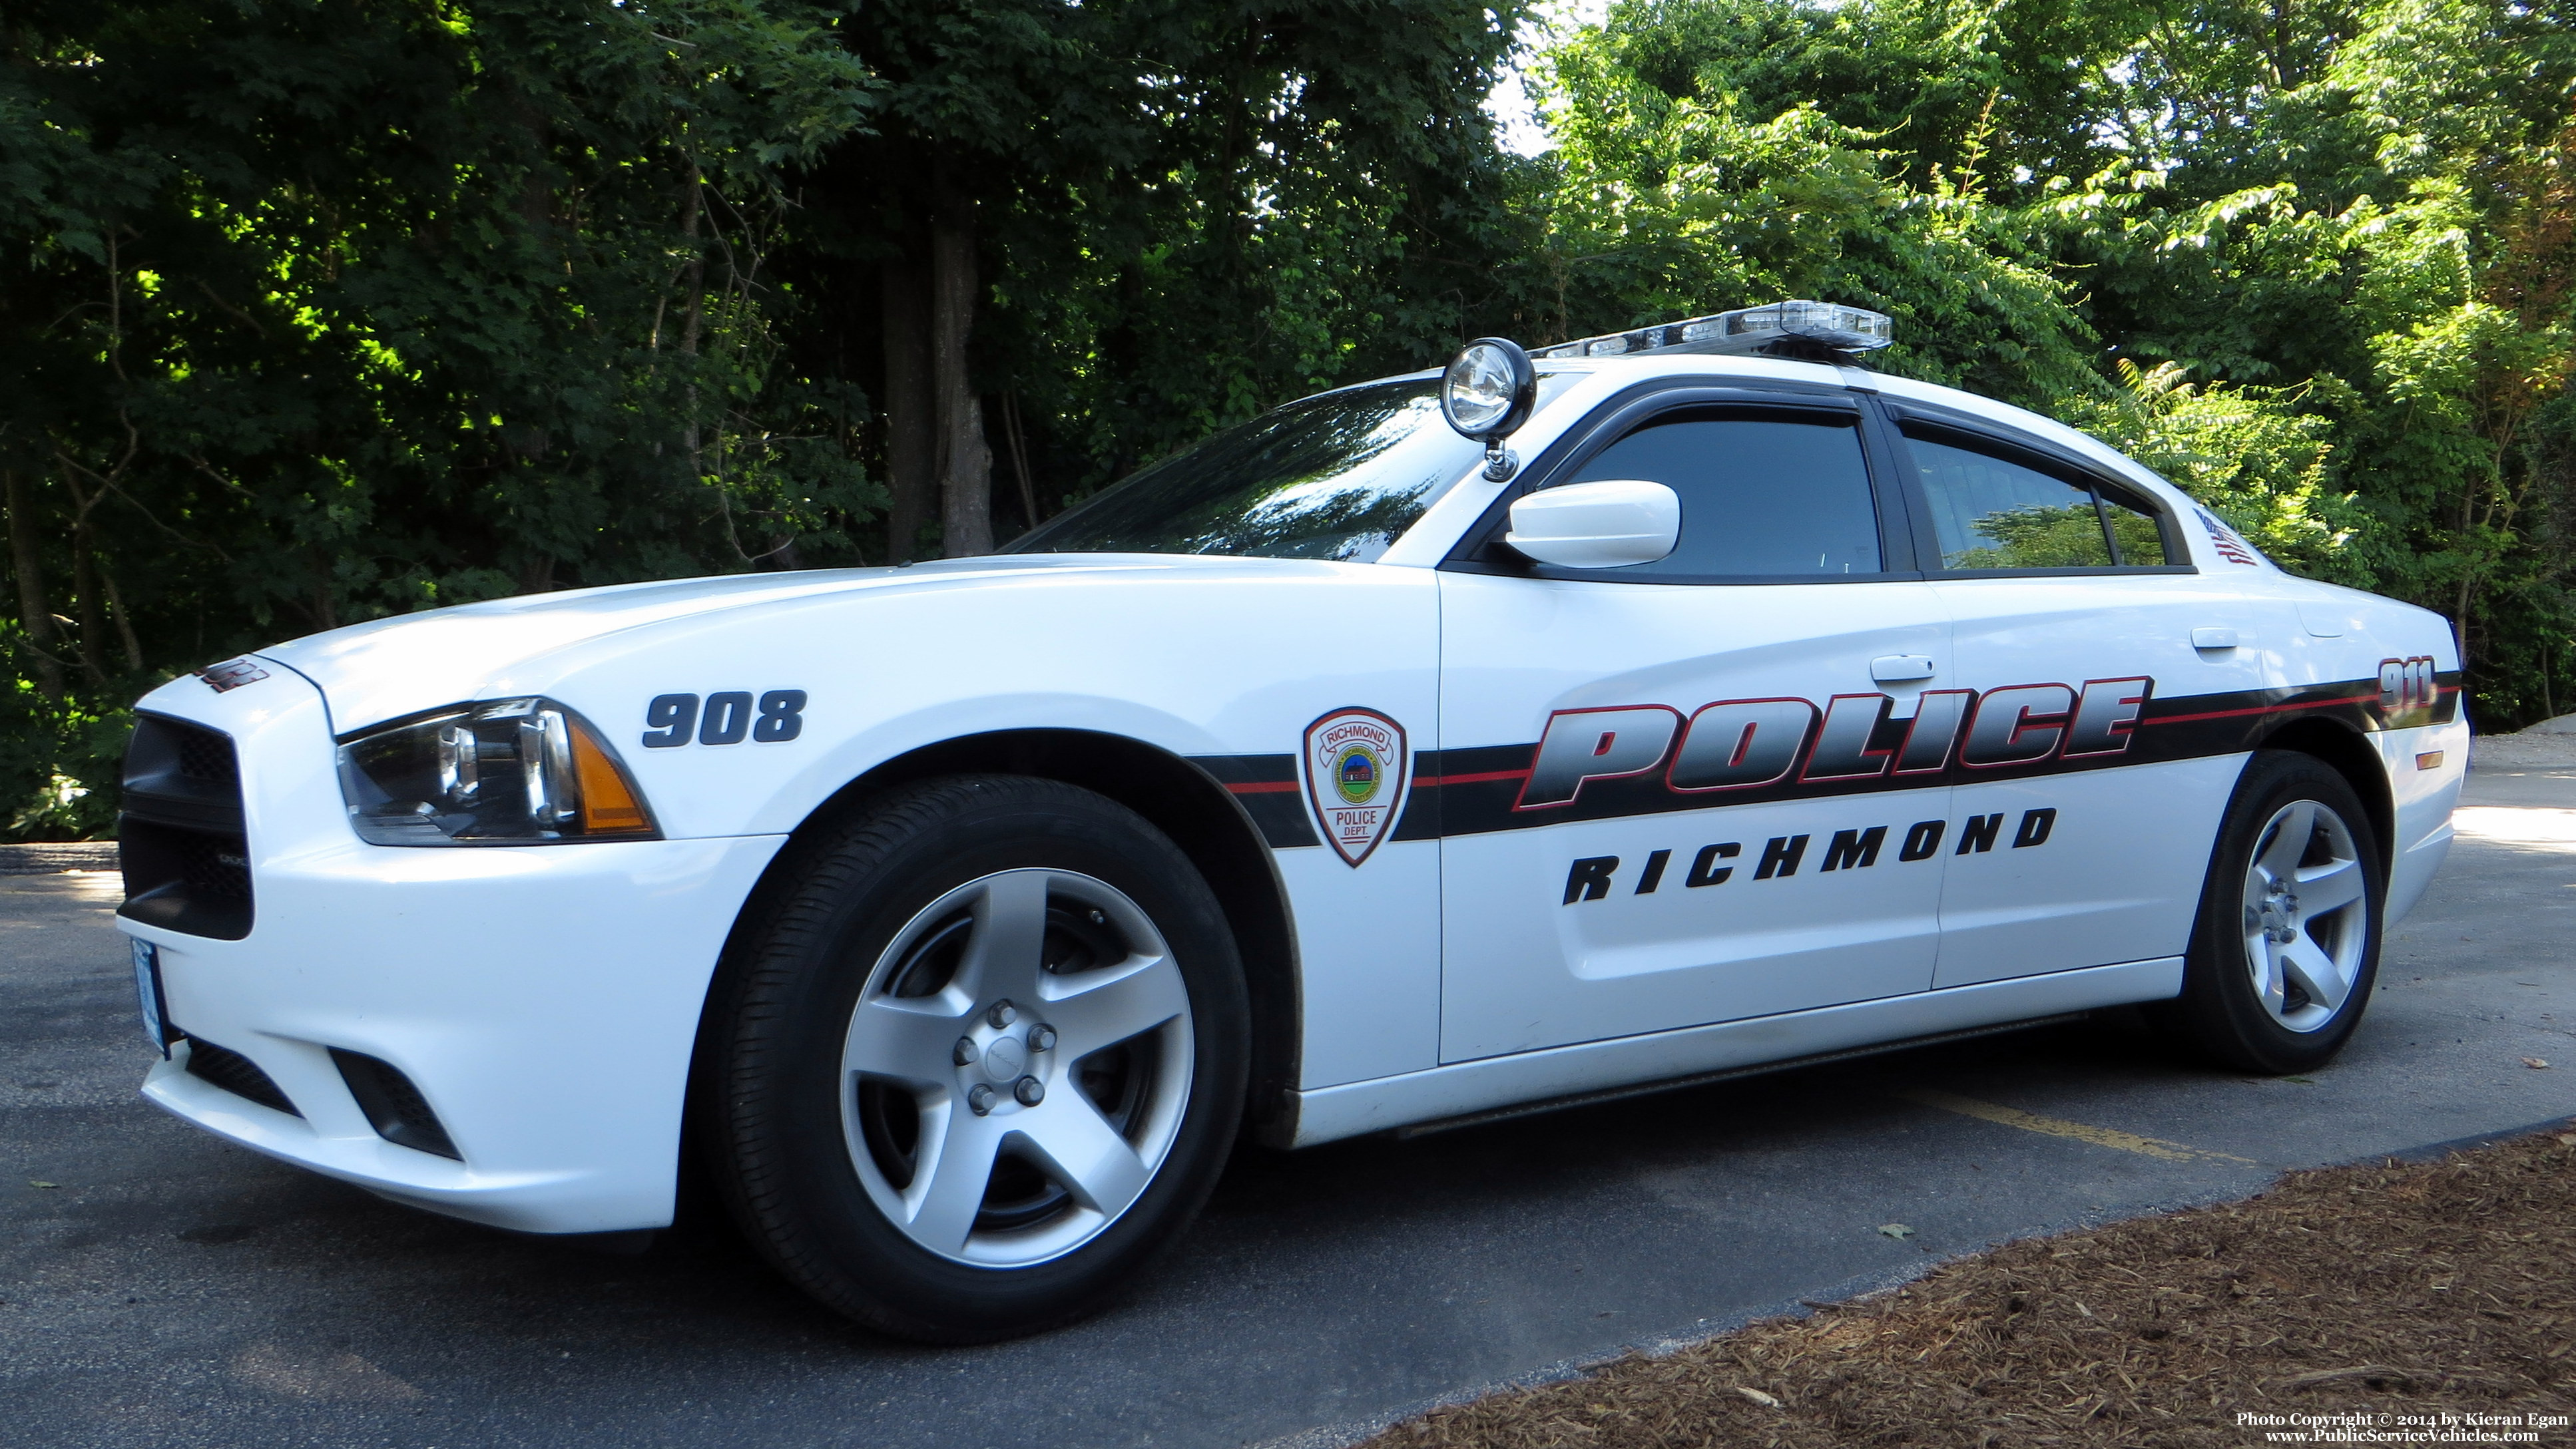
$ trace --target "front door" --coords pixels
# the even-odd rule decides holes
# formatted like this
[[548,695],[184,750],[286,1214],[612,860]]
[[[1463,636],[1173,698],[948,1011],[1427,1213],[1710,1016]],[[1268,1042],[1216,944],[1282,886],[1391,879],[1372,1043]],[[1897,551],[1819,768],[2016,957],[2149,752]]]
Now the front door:
[[1681,544],[1667,560],[1634,568],[1578,571],[1508,563],[1442,574],[1442,751],[1420,771],[1441,812],[1443,911],[1442,1059],[1453,1061],[1921,991],[1932,979],[1944,855],[1935,847],[1948,806],[1941,761],[1908,761],[1910,718],[1926,692],[1942,690],[1948,630],[1929,585],[1891,576],[1856,411],[1844,399],[1819,397],[1798,405],[1690,404],[1636,409],[1577,448],[1548,484],[1637,477],[1674,486],[1684,506]]

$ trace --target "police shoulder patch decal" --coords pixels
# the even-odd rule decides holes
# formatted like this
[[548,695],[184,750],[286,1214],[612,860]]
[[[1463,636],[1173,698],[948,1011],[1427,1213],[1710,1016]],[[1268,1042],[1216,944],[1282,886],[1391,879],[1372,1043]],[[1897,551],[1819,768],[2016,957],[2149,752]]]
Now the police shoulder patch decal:
[[1306,790],[1324,840],[1351,866],[1358,867],[1393,830],[1410,784],[1411,761],[1405,731],[1394,719],[1370,709],[1352,706],[1331,711],[1306,727],[1302,761]]

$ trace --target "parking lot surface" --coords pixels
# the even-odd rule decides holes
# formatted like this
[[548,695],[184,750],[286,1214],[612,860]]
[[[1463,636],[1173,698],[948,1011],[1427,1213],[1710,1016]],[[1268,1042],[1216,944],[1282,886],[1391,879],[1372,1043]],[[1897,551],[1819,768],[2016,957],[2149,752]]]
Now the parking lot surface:
[[2491,1134],[2576,1114],[2576,756],[2482,746],[2458,845],[2430,896],[2388,941],[2372,1013],[2341,1060],[2309,1079],[2253,1080],[2177,1062],[2122,1020],[2058,1027],[1420,1137],[1239,1156],[1201,1225],[1165,1269],[1105,1318],[1030,1341],[935,1352],[873,1341],[807,1303],[717,1230],[674,1235],[643,1257],[615,1257],[428,1217],[215,1141],[141,1103],[134,1091],[145,1064],[110,874],[0,875],[0,1443],[149,1445],[889,1445],[1202,1445],[1337,1440],[1400,1409],[1622,1345],[1689,1335],[2018,1235],[2259,1190],[2278,1171]]

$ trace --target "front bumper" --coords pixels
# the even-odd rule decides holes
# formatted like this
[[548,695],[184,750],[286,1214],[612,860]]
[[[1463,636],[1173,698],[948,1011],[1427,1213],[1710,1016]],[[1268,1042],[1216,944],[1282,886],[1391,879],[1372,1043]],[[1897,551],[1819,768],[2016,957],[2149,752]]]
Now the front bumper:
[[[120,928],[158,947],[168,1016],[176,1029],[246,1056],[272,1079],[301,1115],[268,1109],[188,1072],[184,1042],[145,1079],[146,1099],[224,1138],[408,1203],[505,1228],[556,1234],[659,1227],[671,1221],[686,1077],[707,983],[736,914],[784,836],[467,849],[379,848],[355,840],[343,814],[321,696],[297,676],[280,676],[220,696],[182,678],[143,704],[232,734],[238,752],[257,915],[247,938],[222,941],[120,919]],[[334,1048],[382,1059],[410,1078],[453,1140],[462,1162],[393,1144],[377,1134],[330,1054]]]

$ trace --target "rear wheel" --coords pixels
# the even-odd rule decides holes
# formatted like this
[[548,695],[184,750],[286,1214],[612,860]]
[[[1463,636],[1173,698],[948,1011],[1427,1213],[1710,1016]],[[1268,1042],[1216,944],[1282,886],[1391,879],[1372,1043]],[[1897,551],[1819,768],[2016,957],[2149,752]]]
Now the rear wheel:
[[825,1302],[877,1330],[929,1341],[974,1341],[1042,1329],[1096,1308],[1177,1237],[1215,1182],[1240,1113],[1248,1032],[1240,971],[1219,907],[1185,855],[1141,817],[1100,796],[1052,781],[981,775],[911,787],[804,847],[793,876],[737,951],[711,1011],[703,1101],[718,1180],[738,1220],[783,1273]]
[[2311,1069],[2331,1059],[2357,1026],[2375,982],[2385,873],[2374,831],[2357,795],[2343,776],[2311,755],[2261,750],[2250,761],[2232,799],[2213,855],[2187,961],[2184,993],[2161,1011],[2163,1021],[2202,1053],[2234,1069],[2276,1074]]

